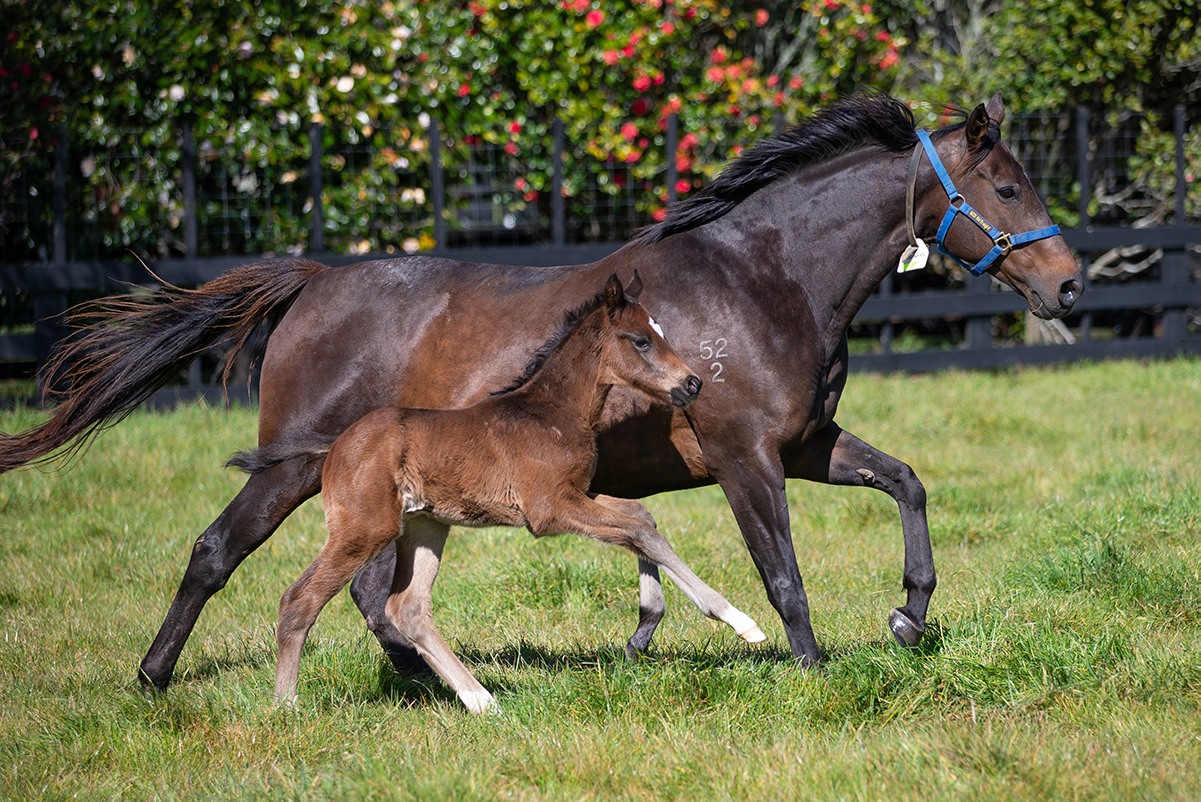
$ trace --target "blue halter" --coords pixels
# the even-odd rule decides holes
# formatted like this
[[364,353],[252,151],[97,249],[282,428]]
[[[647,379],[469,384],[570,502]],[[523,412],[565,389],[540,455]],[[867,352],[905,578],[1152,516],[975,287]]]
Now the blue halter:
[[[916,133],[949,199],[949,206],[942,220],[936,236],[936,245],[939,251],[951,258],[974,275],[979,276],[989,269],[998,258],[1005,255],[1016,246],[1054,236],[1060,233],[1059,227],[1054,225],[1018,234],[1006,234],[991,224],[962,197],[954,186],[931,141],[929,134],[924,130],[917,130]],[[963,214],[993,240],[993,248],[973,266],[954,255],[944,245],[945,237],[958,214]],[[915,168],[918,156],[914,154]]]

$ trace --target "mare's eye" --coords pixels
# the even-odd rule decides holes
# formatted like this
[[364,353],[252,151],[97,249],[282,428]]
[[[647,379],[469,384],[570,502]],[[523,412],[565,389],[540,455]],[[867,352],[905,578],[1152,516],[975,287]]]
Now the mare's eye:
[[1012,186],[1004,186],[997,189],[997,192],[1000,197],[1005,200],[1015,200],[1018,196],[1018,190]]
[[648,338],[639,336],[632,339],[632,342],[635,348],[640,352],[645,352],[650,350],[651,346],[651,342]]

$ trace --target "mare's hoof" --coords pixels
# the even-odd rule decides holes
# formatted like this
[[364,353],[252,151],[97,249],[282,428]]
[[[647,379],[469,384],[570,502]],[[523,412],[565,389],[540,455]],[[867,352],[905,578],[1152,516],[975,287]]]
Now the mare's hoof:
[[902,646],[912,648],[918,646],[925,632],[925,627],[917,624],[899,609],[894,609],[891,613],[889,619],[889,627],[898,643]]
[[169,674],[166,678],[160,679],[152,678],[147,672],[145,668],[141,667],[138,673],[138,681],[144,695],[151,697],[166,691],[171,678]]

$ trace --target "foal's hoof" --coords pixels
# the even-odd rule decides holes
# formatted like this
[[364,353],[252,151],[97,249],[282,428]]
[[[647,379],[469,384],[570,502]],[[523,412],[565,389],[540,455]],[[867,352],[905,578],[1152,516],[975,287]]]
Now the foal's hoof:
[[891,613],[889,619],[889,627],[898,643],[902,646],[912,648],[918,646],[925,632],[925,627],[917,624],[899,609],[894,609]]

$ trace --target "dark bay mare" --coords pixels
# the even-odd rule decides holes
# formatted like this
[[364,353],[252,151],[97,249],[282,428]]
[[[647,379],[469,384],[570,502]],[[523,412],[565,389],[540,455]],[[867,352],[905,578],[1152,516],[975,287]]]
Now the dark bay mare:
[[[265,350],[260,386],[259,444],[312,435],[335,436],[370,411],[383,406],[464,407],[503,387],[550,332],[546,321],[526,315],[527,309],[571,308],[588,299],[609,274],[643,276],[642,296],[681,355],[706,382],[706,392],[685,411],[616,387],[604,406],[592,492],[631,498],[718,482],[723,490],[793,651],[807,665],[820,658],[790,534],[785,479],[876,488],[898,502],[903,534],[905,604],[890,614],[890,629],[904,645],[920,641],[935,580],[923,486],[908,466],[838,427],[834,417],[848,371],[847,329],[864,301],[894,268],[909,239],[908,228],[927,241],[943,228],[942,247],[974,264],[992,254],[986,270],[1024,296],[1034,314],[1047,319],[1067,314],[1084,286],[1077,264],[1061,236],[1051,234],[1016,246],[997,232],[1046,229],[1051,222],[1031,183],[998,134],[1005,112],[999,95],[965,115],[967,121],[935,131],[924,153],[908,106],[884,95],[867,95],[828,106],[797,127],[747,150],[712,182],[616,253],[594,264],[535,269],[416,256],[331,268],[303,259],[268,260],[233,270],[198,289],[111,300],[92,309],[100,315],[87,334],[58,353],[52,374],[71,376],[72,387],[47,423],[0,441],[0,471],[50,456],[66,444],[76,449],[102,426],[115,422],[186,366],[198,351],[225,337],[240,347],[262,321],[280,317]],[[320,491],[322,460],[300,458],[255,474],[195,544],[183,580],[158,635],[141,664],[142,682],[164,688],[205,603],[301,502]],[[372,630],[398,666],[412,665],[413,650],[384,616],[395,559],[387,551],[353,580],[350,591]],[[993,233],[965,214],[943,219],[952,202],[929,157],[934,152],[960,196]],[[645,649],[654,626],[640,627],[631,645]]]
[[640,501],[588,494],[596,461],[596,439],[605,403],[614,385],[635,388],[663,406],[683,408],[695,400],[703,384],[663,339],[645,308],[635,302],[641,284],[637,271],[626,289],[614,273],[598,296],[568,315],[559,333],[541,349],[512,388],[463,408],[440,410],[383,406],[357,421],[332,442],[281,439],[232,462],[258,473],[287,460],[323,456],[322,493],[329,536],[319,555],[284,595],[279,609],[276,697],[295,702],[301,653],[306,637],[322,608],[361,570],[395,542],[395,569],[385,610],[387,618],[473,713],[496,709],[495,700],[451,651],[433,624],[431,594],[450,526],[523,526],[539,537],[570,532],[626,548],[644,561],[660,566],[705,615],[728,624],[749,643],[766,639],[756,624],[694,575],[673,551]]

